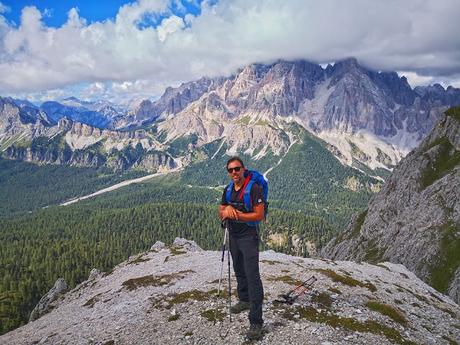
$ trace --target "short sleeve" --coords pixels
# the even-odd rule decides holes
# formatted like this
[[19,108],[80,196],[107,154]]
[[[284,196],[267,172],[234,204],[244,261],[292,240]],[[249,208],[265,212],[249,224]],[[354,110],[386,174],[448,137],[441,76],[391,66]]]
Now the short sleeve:
[[259,184],[255,183],[254,183],[251,189],[251,194],[250,192],[251,197],[252,205],[256,205],[260,204],[264,202],[263,197],[263,189]]

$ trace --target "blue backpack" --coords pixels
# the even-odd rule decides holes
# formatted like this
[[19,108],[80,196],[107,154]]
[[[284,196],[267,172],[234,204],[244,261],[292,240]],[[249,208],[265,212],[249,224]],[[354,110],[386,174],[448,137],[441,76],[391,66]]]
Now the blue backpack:
[[[244,206],[247,212],[251,212],[253,208],[250,196],[250,192],[253,185],[255,183],[259,184],[263,189],[264,217],[266,218],[268,211],[268,181],[262,174],[257,171],[253,170],[245,170],[244,174],[245,182],[238,196],[239,200],[243,200]],[[234,185],[233,180],[228,186],[226,192],[226,202],[230,204],[231,197],[231,193],[233,189]],[[253,222],[245,222],[250,226],[257,226],[261,221],[255,221]]]

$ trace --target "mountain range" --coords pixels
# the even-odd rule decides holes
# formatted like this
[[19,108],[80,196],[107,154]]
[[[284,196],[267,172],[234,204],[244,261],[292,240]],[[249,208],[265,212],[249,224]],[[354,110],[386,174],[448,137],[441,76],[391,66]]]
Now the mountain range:
[[[243,152],[256,161],[268,155],[282,158],[293,144],[301,140],[291,124],[296,124],[324,141],[328,150],[344,164],[360,169],[363,165],[372,169],[381,168],[390,170],[427,135],[442,112],[451,106],[460,104],[460,90],[452,87],[445,89],[438,84],[432,86],[411,88],[405,77],[399,77],[396,72],[376,72],[361,66],[356,59],[350,58],[324,67],[307,61],[280,61],[270,64],[254,64],[246,66],[231,77],[205,78],[183,84],[176,88],[168,87],[158,100],[138,100],[126,108],[107,102],[85,102],[72,97],[59,102],[49,101],[38,107],[29,102],[5,98],[0,99],[0,147],[4,157],[39,162],[89,166],[106,165],[116,169],[139,168],[149,170],[178,168],[194,163],[187,151],[170,149],[179,141],[192,151],[218,140],[225,144],[227,154]],[[51,146],[57,141],[62,150],[68,150],[66,155],[42,155],[34,149],[33,139],[48,138]],[[109,158],[117,150],[135,148],[139,143],[144,151],[134,156],[132,161]],[[88,150],[101,156],[95,160],[92,154],[83,155],[88,159],[71,157],[76,150]],[[155,164],[148,164],[153,160],[160,160]]]

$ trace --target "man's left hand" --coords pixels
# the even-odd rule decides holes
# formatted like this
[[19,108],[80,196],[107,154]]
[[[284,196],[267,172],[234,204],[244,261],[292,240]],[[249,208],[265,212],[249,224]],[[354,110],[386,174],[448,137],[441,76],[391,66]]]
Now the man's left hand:
[[231,206],[229,205],[225,208],[224,213],[224,218],[228,219],[237,220],[239,219],[238,211],[234,208]]

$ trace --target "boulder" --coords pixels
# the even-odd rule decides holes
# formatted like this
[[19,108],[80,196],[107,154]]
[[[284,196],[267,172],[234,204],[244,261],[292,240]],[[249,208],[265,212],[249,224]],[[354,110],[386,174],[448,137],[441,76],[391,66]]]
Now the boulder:
[[59,278],[55,283],[53,287],[41,298],[39,302],[36,306],[31,313],[29,318],[29,322],[37,319],[54,309],[55,305],[53,303],[62,295],[66,293],[69,289],[68,285],[63,278]]

